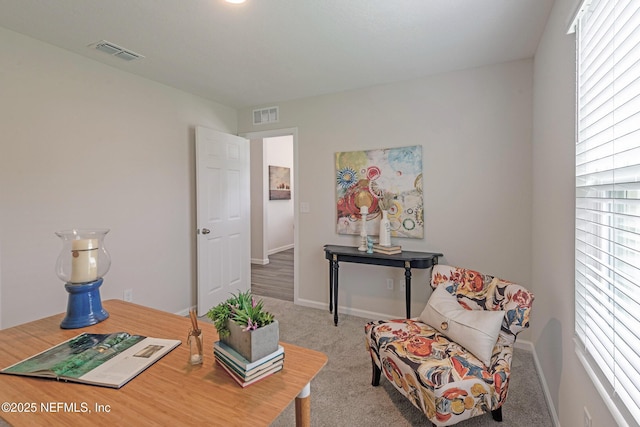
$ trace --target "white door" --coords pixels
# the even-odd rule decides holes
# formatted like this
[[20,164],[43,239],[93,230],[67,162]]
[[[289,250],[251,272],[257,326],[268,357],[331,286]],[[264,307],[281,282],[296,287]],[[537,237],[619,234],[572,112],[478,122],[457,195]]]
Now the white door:
[[196,181],[197,203],[197,295],[198,316],[202,316],[212,307],[229,298],[232,293],[244,292],[250,289],[250,182],[249,143],[247,139],[201,127],[196,127]]

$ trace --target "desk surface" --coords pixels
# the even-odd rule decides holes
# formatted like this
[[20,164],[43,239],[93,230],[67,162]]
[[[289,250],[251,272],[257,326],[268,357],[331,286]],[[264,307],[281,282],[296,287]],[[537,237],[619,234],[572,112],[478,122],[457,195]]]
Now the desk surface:
[[[53,380],[0,374],[0,402],[37,403],[38,413],[0,412],[0,416],[12,425],[106,425],[205,425],[248,426],[269,425],[296,397],[327,362],[327,356],[319,352],[284,343],[285,361],[283,370],[261,381],[243,389],[221,368],[214,362],[213,343],[219,338],[213,324],[202,322],[205,352],[203,365],[193,367],[188,363],[189,349],[186,340],[190,322],[188,318],[117,300],[109,300],[102,304],[111,316],[106,320],[90,327],[68,330],[59,328],[64,313],[0,331],[0,367],[3,368],[84,332],[105,333],[120,331],[161,338],[181,339],[182,344],[121,388],[113,389],[81,384],[58,382]],[[85,403],[91,412],[62,411],[55,413],[42,413],[40,405],[48,402],[76,403],[79,411],[81,403]],[[96,405],[109,406],[109,412],[96,412]]]

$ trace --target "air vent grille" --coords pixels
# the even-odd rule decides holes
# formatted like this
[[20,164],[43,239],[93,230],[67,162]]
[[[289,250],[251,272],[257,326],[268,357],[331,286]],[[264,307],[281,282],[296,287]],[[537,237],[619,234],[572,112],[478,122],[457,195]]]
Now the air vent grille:
[[90,46],[100,51],[119,58],[128,61],[145,58],[144,56],[119,46],[113,43],[103,40]]
[[261,109],[253,110],[253,123],[254,125],[270,123],[274,123],[279,121],[279,107],[275,106],[273,107],[269,107]]

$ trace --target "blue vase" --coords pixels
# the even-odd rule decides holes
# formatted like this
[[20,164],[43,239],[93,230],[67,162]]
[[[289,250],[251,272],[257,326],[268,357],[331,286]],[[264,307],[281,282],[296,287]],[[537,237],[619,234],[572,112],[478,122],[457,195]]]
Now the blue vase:
[[92,282],[81,284],[66,283],[65,288],[69,294],[67,306],[67,314],[59,326],[64,329],[74,329],[88,326],[96,324],[108,318],[109,316],[108,312],[102,307],[99,289],[103,282],[102,278]]

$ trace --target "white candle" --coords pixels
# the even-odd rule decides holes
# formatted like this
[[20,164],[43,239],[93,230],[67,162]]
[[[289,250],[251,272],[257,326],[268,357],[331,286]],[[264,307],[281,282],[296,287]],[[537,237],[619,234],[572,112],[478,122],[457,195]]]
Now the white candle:
[[98,239],[81,239],[72,241],[72,253],[71,276],[70,283],[85,283],[93,281],[97,279],[97,267],[98,245]]
[[367,251],[367,234],[366,223],[368,212],[368,206],[364,205],[360,207],[361,220],[360,223],[360,245],[358,248],[359,251]]

